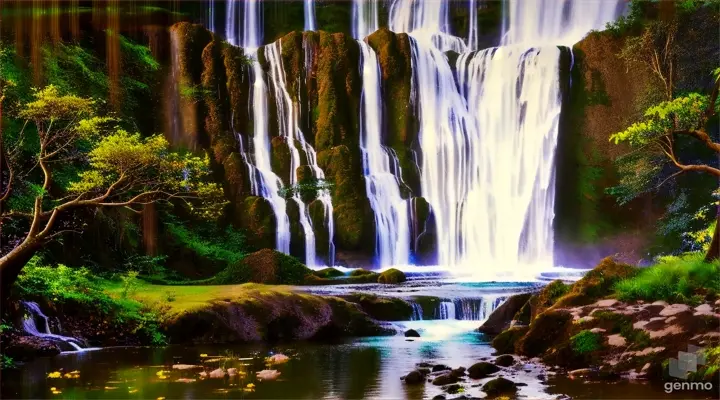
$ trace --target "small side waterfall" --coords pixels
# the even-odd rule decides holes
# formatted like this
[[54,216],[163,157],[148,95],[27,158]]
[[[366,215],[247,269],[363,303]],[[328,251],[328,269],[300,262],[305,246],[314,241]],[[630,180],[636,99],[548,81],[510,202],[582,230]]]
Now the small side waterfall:
[[276,232],[276,249],[281,252],[289,254],[290,248],[290,222],[286,210],[286,200],[280,196],[279,190],[282,185],[280,178],[272,171],[270,155],[270,142],[268,132],[268,115],[267,86],[264,79],[264,73],[259,63],[256,60],[253,64],[254,79],[253,92],[253,117],[254,131],[253,140],[254,156],[256,169],[260,176],[260,195],[270,201],[276,218],[277,227]]
[[402,198],[399,186],[401,173],[397,159],[392,151],[381,144],[382,109],[383,105],[380,90],[380,67],[375,53],[368,44],[360,40],[361,58],[360,67],[363,79],[363,91],[361,97],[361,114],[360,125],[361,147],[367,195],[375,215],[376,229],[376,251],[380,265],[407,265],[409,261],[410,245],[410,228],[408,200]]
[[[80,346],[80,341],[72,337],[68,337],[57,334],[52,334],[48,318],[41,310],[38,304],[34,302],[22,302],[28,313],[23,320],[23,330],[30,335],[47,339],[65,344],[72,348],[72,351],[80,351],[87,350]],[[44,330],[41,332],[36,323],[36,321],[42,321],[40,328]]]
[[423,312],[422,307],[418,304],[414,302],[411,302],[412,309],[412,313],[411,320],[415,321],[422,320],[423,318]]
[[439,316],[439,319],[446,320],[452,320],[456,319],[455,307],[455,303],[451,301],[442,301],[438,307],[438,311],[436,313],[437,316]]
[[316,31],[315,7],[315,0],[304,0],[304,31]]
[[[311,174],[311,179],[322,180],[326,177],[317,163],[317,155],[313,147],[307,143],[299,123],[300,114],[299,104],[293,101],[287,89],[286,76],[281,55],[282,41],[279,40],[273,44],[264,47],[265,54],[270,70],[270,80],[276,103],[278,132],[278,136],[284,139],[290,151],[290,169],[287,181],[291,185],[298,185],[298,167],[307,165]],[[292,200],[298,205],[300,222],[305,238],[305,263],[311,267],[317,265],[315,235],[308,208],[301,197],[299,191],[293,191]],[[323,204],[328,230],[332,230],[332,207],[330,195],[327,189],[318,190],[317,199]],[[332,251],[332,235],[328,245]],[[304,159],[300,158],[303,152]]]
[[470,321],[483,321],[487,319],[493,311],[499,307],[506,299],[506,296],[491,295],[477,298],[465,298],[445,299],[440,301],[431,313],[423,313],[423,309],[421,305],[409,299],[409,302],[413,310],[412,314],[411,321],[430,320],[447,320]]

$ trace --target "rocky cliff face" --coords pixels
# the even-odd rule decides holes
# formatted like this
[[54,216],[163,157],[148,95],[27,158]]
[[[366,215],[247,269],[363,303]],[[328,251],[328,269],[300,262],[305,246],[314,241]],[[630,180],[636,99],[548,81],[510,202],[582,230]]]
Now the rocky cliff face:
[[[559,249],[560,263],[568,265],[590,265],[605,255],[619,253],[625,261],[636,262],[644,257],[643,250],[654,232],[658,214],[651,198],[641,199],[625,206],[619,206],[615,198],[605,192],[605,188],[615,186],[619,180],[615,161],[629,149],[609,142],[610,135],[621,130],[641,116],[643,111],[639,102],[648,92],[658,87],[659,83],[642,64],[628,65],[618,56],[626,39],[606,31],[592,33],[573,47],[574,65],[563,111],[564,124],[559,141],[556,231],[561,244]],[[583,254],[576,258],[569,254]]]

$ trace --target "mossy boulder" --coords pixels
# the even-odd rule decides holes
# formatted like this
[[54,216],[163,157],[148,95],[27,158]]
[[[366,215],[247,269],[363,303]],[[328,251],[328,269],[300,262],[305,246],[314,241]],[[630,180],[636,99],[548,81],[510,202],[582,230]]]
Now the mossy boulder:
[[248,234],[248,242],[256,248],[275,248],[277,221],[271,203],[265,198],[253,196],[248,196],[243,202],[243,213],[241,216],[241,224]]
[[498,334],[509,327],[517,314],[525,306],[532,295],[531,293],[524,293],[511,296],[499,307],[491,313],[489,317],[478,329],[479,332],[490,334]]
[[313,271],[312,273],[317,276],[321,278],[335,278],[343,276],[345,276],[345,273],[334,268],[330,267],[329,268],[325,268],[320,270]]
[[496,336],[491,343],[498,353],[515,353],[517,344],[524,335],[529,331],[529,327],[514,327],[507,329]]
[[372,271],[361,268],[353,270],[348,274],[353,277],[364,276],[374,274],[374,272]]
[[491,363],[485,362],[479,362],[474,364],[467,369],[467,373],[470,378],[475,379],[481,379],[499,371],[501,369],[495,365]]
[[536,316],[553,306],[558,299],[570,291],[570,286],[559,280],[555,280],[547,285],[537,294],[533,296],[529,300],[531,311],[531,321],[535,319]]
[[496,397],[502,395],[514,395],[517,391],[517,385],[513,382],[504,378],[500,377],[491,380],[484,384],[481,390],[486,393],[487,393],[488,397]]
[[381,272],[378,278],[378,283],[389,284],[396,284],[401,283],[406,281],[406,277],[403,272],[394,268]]
[[366,294],[354,294],[342,297],[348,300],[359,305],[363,311],[375,319],[383,321],[405,321],[410,319],[412,315],[412,306],[404,300],[398,298],[382,297]]
[[407,374],[403,379],[406,384],[412,385],[424,383],[425,379],[425,375],[419,371],[418,370],[414,370]]
[[284,284],[295,285],[305,283],[305,278],[313,272],[299,261],[293,257],[284,254],[274,250],[264,249],[253,253],[249,254],[237,263],[229,266],[215,277],[214,283],[219,284],[233,284],[250,282],[268,284]]
[[539,315],[532,321],[528,331],[516,344],[516,349],[519,354],[531,357],[539,356],[556,343],[567,340],[572,326],[572,316],[569,312],[562,310],[547,310]]
[[507,367],[511,366],[515,364],[515,358],[513,355],[509,354],[499,355],[495,360],[495,364],[499,366],[506,367]]
[[566,307],[586,305],[612,293],[613,286],[621,280],[633,277],[638,273],[639,269],[635,267],[617,262],[612,257],[607,257],[600,262],[594,269],[585,274],[585,276],[573,284],[569,293],[563,296],[557,300],[556,307]]

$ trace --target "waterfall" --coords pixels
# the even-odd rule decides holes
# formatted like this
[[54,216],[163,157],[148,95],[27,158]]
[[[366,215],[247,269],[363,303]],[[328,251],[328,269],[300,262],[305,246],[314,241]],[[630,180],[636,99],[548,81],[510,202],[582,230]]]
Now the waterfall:
[[446,320],[452,320],[456,319],[455,306],[454,302],[450,301],[442,301],[438,307],[438,312],[435,314],[439,316],[439,319]]
[[626,2],[622,0],[581,0],[559,1],[527,1],[515,0],[508,2],[506,10],[507,14],[507,24],[503,39],[503,45],[517,44],[536,45],[542,44],[570,46],[583,38],[592,29],[603,29],[606,24],[614,20],[623,12]]
[[216,32],[215,23],[215,0],[209,0],[208,11],[208,17],[207,21],[208,25],[208,30],[212,32]]
[[280,178],[272,171],[268,127],[268,115],[267,86],[264,79],[264,74],[258,61],[254,61],[253,66],[254,77],[253,92],[253,121],[254,129],[253,142],[255,165],[256,169],[260,176],[260,195],[270,201],[277,222],[276,237],[276,249],[281,252],[289,254],[290,248],[290,222],[286,210],[286,203],[284,198],[280,196],[279,190],[282,185]]
[[[79,345],[80,341],[72,337],[68,337],[52,333],[47,316],[42,312],[38,304],[34,302],[22,302],[28,313],[23,320],[23,328],[25,332],[33,336],[39,337],[67,344],[75,350],[73,351],[81,351],[85,350]],[[42,320],[44,332],[40,332],[36,324],[36,319]]]
[[[262,31],[262,8],[260,4],[262,0],[242,0],[242,11],[241,13],[238,0],[226,0],[225,30],[225,38],[230,44],[248,49],[257,49],[262,43],[263,32]],[[214,1],[210,2],[210,13],[213,23],[209,29],[215,33],[214,18]],[[238,27],[239,14],[242,14],[242,25]]]
[[472,121],[484,145],[475,147],[477,174],[468,181],[474,183],[468,192],[462,216],[460,248],[465,249],[463,257],[468,260],[502,264],[505,268],[522,264],[537,264],[550,267],[553,261],[553,246],[552,223],[554,216],[554,160],[561,107],[560,80],[560,50],[556,47],[526,50],[518,47],[502,47],[485,50],[476,54],[462,54],[457,62],[459,83],[470,112],[476,117]]
[[423,312],[422,307],[418,304],[414,302],[410,302],[412,309],[412,311],[411,320],[415,321],[422,320],[423,318]]
[[[620,14],[625,0],[573,0],[539,1],[504,0],[501,47],[477,51],[481,40],[478,25],[479,0],[467,0],[468,29],[466,38],[452,35],[449,0],[388,0],[388,27],[393,31],[406,33],[410,36],[412,75],[411,101],[417,113],[418,162],[420,173],[420,192],[412,195],[425,198],[431,207],[436,234],[438,263],[453,270],[461,266],[475,272],[515,272],[530,266],[545,268],[553,265],[553,224],[555,195],[555,156],[561,102],[561,45],[570,46],[592,29],[600,29]],[[309,125],[301,116],[313,116],[299,93],[288,93],[289,87],[304,86],[287,84],[286,79],[312,81],[313,47],[303,38],[305,66],[304,76],[286,76],[280,55],[280,41],[262,48],[269,65],[267,84],[257,61],[254,67],[253,113],[254,117],[253,156],[242,156],[253,176],[251,191],[269,200],[277,219],[277,249],[289,253],[290,227],[285,200],[277,193],[284,183],[271,169],[271,150],[268,129],[268,95],[275,99],[279,132],[291,152],[290,176],[281,178],[290,185],[298,184],[297,167],[307,168],[314,179],[325,178],[317,164],[315,151],[306,141],[301,127]],[[383,145],[383,128],[381,80],[377,57],[367,44],[359,42],[363,83],[360,110],[360,143],[366,190],[376,223],[376,251],[380,266],[408,264],[412,226],[409,201],[401,197],[400,167],[393,151]],[[226,1],[226,40],[254,51],[263,44],[262,0],[231,1]],[[317,244],[308,206],[297,192],[287,199],[300,209],[299,222],[305,238],[306,262],[310,265],[326,264],[316,258],[316,249],[328,248],[333,265],[333,211],[329,190],[318,190],[317,197],[323,207],[325,228],[330,234],[329,243]],[[360,40],[379,28],[379,0],[352,0],[352,36]],[[314,0],[304,0],[305,30],[318,30]],[[457,317],[486,315],[486,309],[451,307]],[[215,1],[210,2],[210,26],[215,29]],[[447,51],[459,53],[451,64]],[[244,144],[239,139],[240,153],[246,153]],[[446,303],[443,315],[451,315]]]
[[468,3],[469,11],[468,32],[467,47],[471,50],[477,49],[479,40],[478,35],[477,4],[477,0],[469,0],[469,5]]
[[314,0],[304,0],[304,31],[316,31],[315,10],[315,4]]
[[353,0],[352,21],[352,34],[355,39],[362,39],[378,30],[379,26],[378,3],[379,0]]
[[[317,164],[317,156],[315,150],[307,143],[299,125],[300,109],[298,102],[294,102],[287,89],[285,72],[281,56],[282,40],[265,47],[265,55],[270,68],[270,78],[276,103],[278,130],[278,136],[283,137],[289,147],[291,157],[290,164],[290,173],[288,179],[290,185],[298,184],[297,170],[302,164],[310,167],[313,179],[320,180],[325,178],[324,172]],[[304,203],[298,191],[293,191],[292,199],[297,205],[300,211],[300,221],[305,237],[306,265],[313,266],[317,264],[316,254],[315,235],[309,215],[308,208]],[[325,212],[327,226],[332,230],[332,207],[329,190],[323,189],[318,192],[318,199],[323,205]],[[301,161],[300,150],[305,155],[305,159]],[[329,244],[330,250],[332,250],[332,237]],[[298,75],[297,80],[302,78]]]
[[380,86],[380,69],[375,52],[364,41],[358,41],[361,51],[360,67],[363,80],[363,88],[361,100],[360,136],[367,195],[375,215],[376,229],[376,251],[380,266],[395,265],[407,265],[409,260],[410,244],[410,228],[408,200],[401,197],[399,186],[401,173],[394,152],[381,145],[382,105]]

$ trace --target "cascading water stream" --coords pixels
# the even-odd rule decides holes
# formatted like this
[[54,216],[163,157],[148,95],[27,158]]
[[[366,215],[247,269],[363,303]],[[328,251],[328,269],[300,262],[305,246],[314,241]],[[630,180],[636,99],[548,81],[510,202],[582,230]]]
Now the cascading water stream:
[[379,0],[353,0],[352,23],[352,32],[353,38],[360,40],[378,30],[379,26],[378,3]]
[[402,198],[399,187],[399,164],[393,152],[381,145],[382,107],[380,84],[380,68],[374,51],[364,41],[358,41],[361,51],[360,67],[363,80],[363,89],[361,100],[360,137],[367,196],[375,215],[376,229],[376,252],[378,256],[379,265],[407,265],[409,261],[410,245],[410,228],[408,200]]
[[316,31],[315,10],[315,0],[304,0],[304,31]]
[[[80,341],[72,337],[68,337],[52,333],[47,316],[42,312],[38,304],[34,302],[22,302],[28,313],[23,320],[23,328],[25,332],[33,336],[44,338],[55,341],[65,343],[74,349],[74,351],[81,351],[85,350],[80,345]],[[42,327],[45,332],[41,332],[38,328],[35,322],[36,318],[41,319],[44,323]]]
[[[324,172],[317,164],[317,156],[314,148],[307,143],[299,124],[300,113],[299,104],[293,101],[287,89],[285,73],[281,56],[282,40],[265,47],[265,54],[270,70],[270,78],[276,103],[278,127],[278,136],[283,137],[290,150],[290,173],[287,181],[293,186],[298,183],[297,170],[302,164],[310,167],[313,179],[321,180],[325,178]],[[293,191],[292,200],[295,201],[300,211],[299,219],[305,236],[306,264],[313,266],[317,265],[315,235],[309,215],[308,208],[304,203],[298,191]],[[318,199],[324,206],[327,228],[332,231],[332,206],[328,189],[318,190]],[[305,160],[301,161],[300,150],[305,156]],[[332,251],[332,235],[329,246]],[[302,79],[298,75],[297,79]]]
[[255,61],[253,65],[254,80],[253,89],[253,117],[254,129],[253,142],[255,166],[260,176],[260,195],[269,200],[276,218],[277,227],[276,232],[276,249],[281,252],[289,254],[290,250],[290,222],[286,210],[286,203],[284,198],[279,194],[279,190],[282,185],[280,178],[272,171],[270,155],[270,143],[268,135],[268,106],[267,95],[268,91],[263,72],[259,62]]

